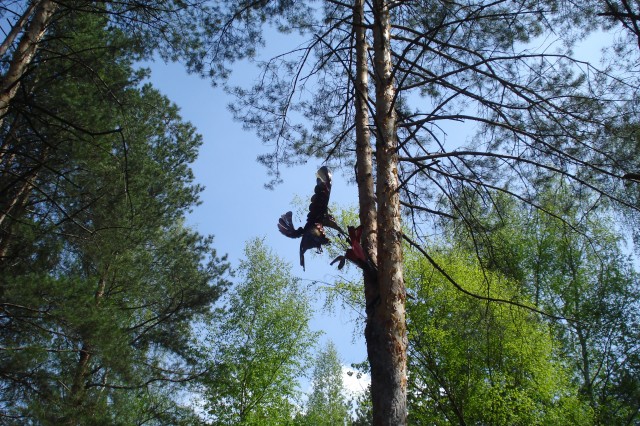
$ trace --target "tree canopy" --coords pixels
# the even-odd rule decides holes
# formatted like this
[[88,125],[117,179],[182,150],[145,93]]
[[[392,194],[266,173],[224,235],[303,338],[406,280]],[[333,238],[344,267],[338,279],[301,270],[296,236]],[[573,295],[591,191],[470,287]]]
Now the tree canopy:
[[[410,403],[410,423],[415,424],[525,424],[555,425],[589,424],[592,420],[590,407],[578,398],[578,389],[571,381],[572,373],[559,356],[559,345],[545,323],[533,313],[509,305],[483,302],[460,292],[441,276],[420,253],[408,252],[407,275],[409,290],[413,296],[408,304]],[[444,251],[438,258],[439,264],[447,268],[457,281],[466,283],[468,289],[487,296],[510,300],[521,297],[517,293],[517,283],[495,273],[484,273],[468,254]]]
[[234,287],[226,298],[226,305],[220,308],[217,321],[211,323],[205,352],[209,352],[210,372],[203,381],[206,412],[214,424],[245,425],[290,424],[296,414],[296,403],[300,395],[297,379],[303,375],[309,363],[310,352],[319,334],[310,330],[309,324],[313,311],[310,300],[299,280],[292,275],[291,266],[286,264],[267,248],[261,240],[256,239],[246,244],[245,259],[241,262],[239,270],[241,281]]
[[1,356],[2,415],[7,421],[57,424],[108,423],[145,416],[158,422],[177,423],[193,414],[171,396],[181,384],[203,373],[192,348],[195,338],[192,321],[209,319],[210,306],[226,288],[227,263],[216,255],[211,239],[184,226],[184,215],[197,204],[200,187],[194,184],[190,166],[202,141],[194,128],[179,117],[176,107],[151,86],[141,84],[142,73],[132,69],[136,49],[128,49],[125,33],[109,28],[103,16],[90,14],[68,14],[58,17],[34,59],[38,62],[23,78],[2,127],[2,222],[0,290],[2,311]]
[[333,342],[329,341],[317,354],[312,376],[312,390],[309,397],[304,416],[298,423],[312,425],[334,425],[345,424],[350,420],[349,411],[342,376],[342,367],[337,350]]

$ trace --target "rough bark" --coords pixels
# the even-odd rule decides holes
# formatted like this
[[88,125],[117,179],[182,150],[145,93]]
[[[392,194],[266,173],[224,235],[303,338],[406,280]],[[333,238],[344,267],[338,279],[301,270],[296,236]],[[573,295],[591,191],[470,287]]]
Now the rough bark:
[[[354,5],[353,22],[355,37],[356,65],[355,88],[356,93],[355,104],[356,160],[356,171],[359,199],[359,211],[360,223],[363,228],[361,244],[368,258],[375,264],[377,263],[377,214],[374,188],[373,169],[373,151],[371,145],[369,122],[368,67],[368,46],[366,38],[366,28],[364,22],[364,0],[355,0]],[[375,300],[375,277],[365,275],[365,291],[373,294],[367,296],[367,301]]]
[[[25,16],[32,15],[31,19],[24,30],[23,34],[12,56],[6,74],[0,79],[0,127],[6,115],[11,101],[15,96],[20,84],[20,80],[25,73],[37,50],[38,44],[42,37],[45,33],[48,25],[58,5],[50,0],[42,0],[37,3],[35,11],[31,12],[31,8],[25,12]],[[21,20],[18,25],[23,26],[24,22]],[[11,37],[15,38],[16,34],[10,35]],[[5,51],[8,46],[2,46]]]
[[366,307],[370,310],[366,329],[367,347],[371,369],[373,413],[373,425],[406,425],[407,419],[406,388],[407,384],[406,369],[407,340],[405,318],[405,291],[402,264],[402,234],[400,210],[397,145],[397,118],[394,106],[396,90],[393,83],[390,43],[390,30],[389,3],[384,0],[373,1],[374,72],[376,89],[375,110],[376,138],[376,157],[377,235],[377,281],[379,297],[375,304]]

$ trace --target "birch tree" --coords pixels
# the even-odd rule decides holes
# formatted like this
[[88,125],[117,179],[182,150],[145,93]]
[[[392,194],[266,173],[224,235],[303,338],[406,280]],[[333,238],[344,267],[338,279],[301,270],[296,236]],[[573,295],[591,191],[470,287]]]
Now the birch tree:
[[295,404],[301,395],[296,378],[301,376],[310,364],[311,349],[320,334],[311,330],[309,325],[313,312],[310,298],[305,293],[299,280],[292,275],[291,266],[285,263],[257,238],[246,243],[245,254],[238,271],[240,280],[224,299],[225,306],[217,310],[218,321],[210,323],[208,330],[208,348],[204,349],[209,372],[202,381],[207,420],[216,425],[271,425],[290,424],[297,413]]
[[306,407],[306,413],[298,419],[298,423],[304,425],[315,425],[322,426],[343,425],[349,421],[349,408],[345,394],[342,376],[342,368],[336,347],[330,340],[316,355],[311,381],[312,389]]

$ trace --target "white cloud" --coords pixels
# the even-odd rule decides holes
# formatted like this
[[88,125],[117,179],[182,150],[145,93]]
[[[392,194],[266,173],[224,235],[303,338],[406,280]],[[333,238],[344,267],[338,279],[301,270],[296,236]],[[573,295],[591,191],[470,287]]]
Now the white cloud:
[[369,374],[365,374],[359,373],[355,370],[348,366],[342,364],[342,373],[343,385],[346,390],[349,394],[357,393],[361,393],[365,391],[370,383],[370,378]]

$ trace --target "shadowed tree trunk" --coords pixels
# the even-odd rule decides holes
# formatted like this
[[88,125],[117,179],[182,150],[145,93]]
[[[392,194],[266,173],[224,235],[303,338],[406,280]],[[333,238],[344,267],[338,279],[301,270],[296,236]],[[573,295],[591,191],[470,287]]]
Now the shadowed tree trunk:
[[[405,320],[405,291],[402,266],[402,233],[398,187],[397,126],[397,117],[394,106],[396,92],[393,80],[390,44],[390,30],[389,5],[385,0],[373,1],[374,72],[376,93],[375,106],[377,179],[376,183],[377,211],[377,283],[372,283],[365,278],[365,286],[377,285],[377,291],[367,291],[367,323],[365,333],[371,370],[373,414],[374,425],[404,425],[407,420],[406,395],[406,360],[407,340]],[[370,207],[363,212],[361,204],[361,215],[365,216],[373,211]],[[362,102],[356,109],[366,109]],[[359,77],[366,74],[360,71]]]

